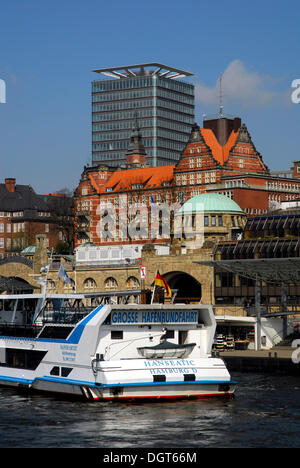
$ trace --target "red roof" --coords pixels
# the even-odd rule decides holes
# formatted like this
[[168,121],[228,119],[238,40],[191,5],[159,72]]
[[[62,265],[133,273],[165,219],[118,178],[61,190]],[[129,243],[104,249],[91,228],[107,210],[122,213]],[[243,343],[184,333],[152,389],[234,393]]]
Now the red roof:
[[203,128],[202,127],[201,132],[206,144],[211,150],[214,158],[222,165],[225,163],[229,156],[229,152],[234,145],[236,141],[239,132],[232,131],[230,136],[228,140],[223,147],[217,140],[212,130]]
[[136,185],[141,185],[141,188],[152,189],[161,187],[165,182],[169,182],[173,179],[174,173],[175,165],[169,165],[167,166],[163,166],[139,168],[123,170],[116,170],[111,176],[105,185],[101,187],[97,185],[93,176],[89,174],[90,179],[93,186],[99,194],[100,193],[107,192],[109,188],[109,192],[120,192],[118,191],[137,189]]

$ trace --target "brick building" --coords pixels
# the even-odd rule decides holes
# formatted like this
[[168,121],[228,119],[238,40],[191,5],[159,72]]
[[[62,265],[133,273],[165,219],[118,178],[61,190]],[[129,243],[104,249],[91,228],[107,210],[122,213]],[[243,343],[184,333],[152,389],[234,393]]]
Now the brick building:
[[36,234],[46,234],[47,242],[49,248],[55,248],[58,242],[62,242],[71,243],[73,236],[73,222],[72,199],[63,195],[37,195],[30,185],[19,185],[14,178],[6,178],[4,183],[0,184],[0,258],[18,254],[23,248],[35,243]]
[[150,222],[150,211],[154,204],[158,205],[162,203],[182,205],[185,201],[201,193],[216,192],[225,195],[235,201],[248,216],[263,215],[282,201],[293,200],[299,196],[300,188],[300,162],[296,161],[292,170],[282,174],[272,174],[254,144],[247,128],[240,118],[225,116],[221,114],[216,117],[206,118],[203,122],[203,129],[194,124],[189,140],[177,164],[157,167],[147,167],[145,163],[145,152],[137,122],[135,124],[127,154],[127,169],[118,169],[102,165],[84,168],[79,184],[75,192],[75,248],[87,241],[91,241],[99,245],[156,242],[169,242],[170,238],[150,238],[150,228],[137,239],[124,235],[120,236],[120,230],[116,229],[111,237],[102,238],[101,234],[103,225],[100,223],[104,213],[103,209],[109,204],[115,208],[118,227],[121,204],[127,207],[127,222],[130,223],[134,214],[129,211],[136,203],[148,210],[148,226]]

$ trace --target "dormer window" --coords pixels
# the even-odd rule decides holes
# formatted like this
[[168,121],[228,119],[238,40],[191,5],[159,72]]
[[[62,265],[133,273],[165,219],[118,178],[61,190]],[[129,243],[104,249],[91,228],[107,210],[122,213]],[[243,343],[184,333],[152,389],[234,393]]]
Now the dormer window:
[[143,183],[139,183],[137,184],[132,184],[132,188],[133,190],[137,189],[141,189],[144,188],[144,184]]

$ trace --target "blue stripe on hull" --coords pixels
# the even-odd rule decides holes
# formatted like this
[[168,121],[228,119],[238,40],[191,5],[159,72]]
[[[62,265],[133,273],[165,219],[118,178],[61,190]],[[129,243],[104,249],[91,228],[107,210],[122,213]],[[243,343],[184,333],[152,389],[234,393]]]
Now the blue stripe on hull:
[[177,381],[155,382],[125,383],[103,384],[97,384],[93,382],[89,381],[85,381],[62,378],[46,376],[42,377],[38,377],[34,379],[27,379],[0,375],[0,381],[5,381],[10,382],[21,383],[31,385],[36,381],[55,382],[61,384],[77,385],[78,386],[85,385],[101,389],[117,387],[128,387],[151,386],[156,386],[179,385],[198,385],[221,384],[236,384],[236,381],[203,380],[193,381]]
[[31,379],[20,378],[8,376],[5,376],[1,375],[0,377],[0,381],[10,382],[19,383],[26,385],[30,385],[35,381]]

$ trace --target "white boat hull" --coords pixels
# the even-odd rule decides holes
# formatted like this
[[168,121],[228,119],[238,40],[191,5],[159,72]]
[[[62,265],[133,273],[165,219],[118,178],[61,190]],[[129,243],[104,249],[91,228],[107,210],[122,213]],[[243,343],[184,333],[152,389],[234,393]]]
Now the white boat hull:
[[221,384],[217,383],[211,384],[204,384],[198,383],[188,384],[184,383],[176,385],[169,384],[165,385],[161,384],[154,387],[153,384],[145,385],[141,386],[137,385],[133,386],[118,386],[106,387],[86,385],[79,385],[41,380],[37,379],[33,384],[23,383],[6,380],[0,380],[0,386],[14,387],[20,390],[32,392],[41,392],[52,393],[82,398],[93,401],[110,400],[134,400],[151,399],[155,400],[162,399],[173,399],[196,398],[201,399],[217,397],[223,397],[232,398],[234,394],[235,383]]

